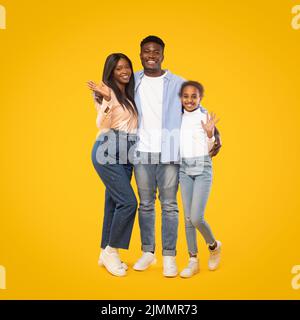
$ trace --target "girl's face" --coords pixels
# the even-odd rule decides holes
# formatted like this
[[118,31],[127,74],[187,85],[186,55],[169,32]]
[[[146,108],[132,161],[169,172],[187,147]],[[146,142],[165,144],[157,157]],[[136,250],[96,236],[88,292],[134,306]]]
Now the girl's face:
[[202,97],[200,95],[199,91],[196,87],[188,85],[189,86],[184,87],[183,92],[182,90],[181,101],[182,105],[186,111],[191,111],[195,110],[198,106],[200,102]]
[[123,58],[121,58],[117,63],[115,68],[113,72],[113,76],[116,82],[120,84],[125,85],[128,83],[129,83],[131,75],[132,75],[132,71],[129,64],[127,60]]

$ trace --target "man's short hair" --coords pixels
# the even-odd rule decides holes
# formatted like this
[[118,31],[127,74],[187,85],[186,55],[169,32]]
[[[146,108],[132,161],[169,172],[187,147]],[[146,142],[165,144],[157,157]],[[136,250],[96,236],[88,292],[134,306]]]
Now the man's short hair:
[[149,36],[148,36],[141,41],[140,45],[141,49],[143,45],[147,43],[152,42],[159,44],[162,48],[164,51],[165,44],[162,39],[156,36],[152,35],[151,35]]

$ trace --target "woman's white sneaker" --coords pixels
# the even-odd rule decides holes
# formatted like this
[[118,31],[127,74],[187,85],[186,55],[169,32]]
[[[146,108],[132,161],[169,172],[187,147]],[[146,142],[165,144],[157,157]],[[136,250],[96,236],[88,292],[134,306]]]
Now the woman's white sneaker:
[[189,278],[193,276],[194,275],[199,272],[199,260],[197,258],[193,257],[192,256],[189,260],[188,266],[184,269],[181,271],[180,276],[183,278]]
[[137,271],[142,271],[146,270],[149,266],[154,264],[156,263],[156,259],[154,254],[151,252],[143,252],[143,254],[141,258],[134,264],[133,269]]
[[[121,264],[125,271],[129,270],[128,269],[128,266],[125,262],[121,261]],[[101,258],[101,253],[98,260],[98,264],[100,267],[104,266],[104,265]]]
[[178,271],[176,263],[175,256],[163,256],[163,275],[166,277],[176,277],[178,273]]
[[217,247],[213,250],[209,249],[210,255],[208,263],[208,269],[211,271],[213,271],[217,269],[220,263],[221,253],[221,247],[222,245],[220,241],[216,240],[217,244]]
[[119,255],[117,252],[113,252],[109,253],[107,249],[105,249],[101,252],[100,256],[99,261],[101,261],[107,270],[107,271],[116,276],[117,276],[121,277],[126,275],[126,271],[122,266],[122,264],[120,260]]

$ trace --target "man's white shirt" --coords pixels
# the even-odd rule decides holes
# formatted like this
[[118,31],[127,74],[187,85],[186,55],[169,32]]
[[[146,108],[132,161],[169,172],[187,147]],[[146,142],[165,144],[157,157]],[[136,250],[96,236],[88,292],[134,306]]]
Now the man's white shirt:
[[138,147],[138,151],[145,152],[161,152],[162,124],[163,91],[164,83],[164,78],[168,72],[165,72],[162,76],[156,77],[151,77],[144,75],[139,86],[140,102],[141,100],[142,117],[139,130],[139,137],[140,139]]

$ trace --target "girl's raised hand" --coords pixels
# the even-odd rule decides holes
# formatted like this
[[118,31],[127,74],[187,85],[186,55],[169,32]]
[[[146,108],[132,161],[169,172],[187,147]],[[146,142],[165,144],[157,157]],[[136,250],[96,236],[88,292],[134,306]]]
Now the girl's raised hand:
[[102,82],[98,85],[94,82],[92,81],[88,81],[87,84],[89,89],[93,91],[98,95],[101,95],[106,101],[110,101],[111,99],[111,90],[106,84]]
[[212,113],[209,116],[209,114],[207,111],[206,118],[206,122],[205,124],[202,120],[201,123],[204,130],[207,134],[208,138],[212,138],[214,135],[215,125],[219,120],[220,119],[216,119],[216,114]]

